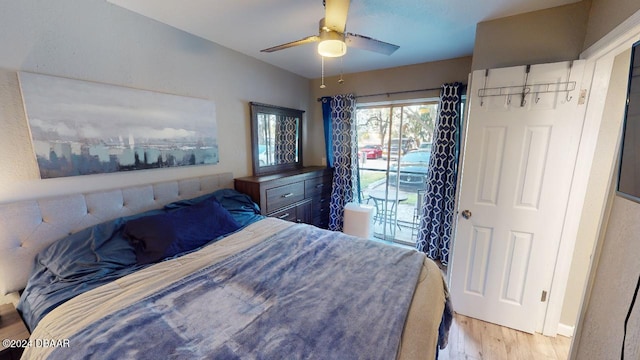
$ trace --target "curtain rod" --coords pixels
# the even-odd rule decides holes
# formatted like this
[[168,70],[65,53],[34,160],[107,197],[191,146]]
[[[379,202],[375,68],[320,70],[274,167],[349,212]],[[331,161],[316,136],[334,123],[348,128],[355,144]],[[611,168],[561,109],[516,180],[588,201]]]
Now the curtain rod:
[[[418,92],[441,90],[441,86],[436,88],[429,88],[412,90],[398,91],[392,92],[382,93],[363,95],[359,95],[355,96],[356,98],[371,97],[386,95],[387,97],[391,95],[407,93]],[[322,98],[317,98],[318,102],[322,101]]]

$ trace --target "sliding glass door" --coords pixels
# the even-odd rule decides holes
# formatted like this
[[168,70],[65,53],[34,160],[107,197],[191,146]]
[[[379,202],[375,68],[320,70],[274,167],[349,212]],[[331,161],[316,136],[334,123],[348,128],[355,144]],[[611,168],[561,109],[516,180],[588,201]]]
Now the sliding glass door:
[[431,152],[434,125],[437,112],[437,101],[402,104],[359,106],[356,111],[358,131],[360,179],[362,192],[362,202],[375,206],[374,227],[374,237],[415,246],[420,211],[418,210],[422,203],[421,198],[424,192],[426,176]]

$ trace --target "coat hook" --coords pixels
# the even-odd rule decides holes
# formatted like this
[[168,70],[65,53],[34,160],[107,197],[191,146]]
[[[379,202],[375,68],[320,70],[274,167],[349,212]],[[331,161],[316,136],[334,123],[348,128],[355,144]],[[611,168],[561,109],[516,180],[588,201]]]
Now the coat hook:
[[573,66],[573,62],[572,60],[569,64],[568,74],[567,81],[567,89],[565,98],[566,102],[570,102],[572,100],[573,96],[569,96],[569,85],[568,85],[570,81],[572,66]]
[[567,91],[565,100],[567,101],[565,102],[570,102],[573,98],[573,96],[569,96],[569,91]]
[[526,65],[525,72],[526,72],[524,84],[522,89],[520,106],[523,107],[527,104],[525,98],[527,94],[530,90],[527,88],[528,82],[528,77],[530,72],[531,66],[532,65]]
[[[485,72],[484,85],[483,89],[486,89],[486,86],[489,73],[489,69],[485,69]],[[484,96],[481,96],[480,106],[482,107],[484,103]]]

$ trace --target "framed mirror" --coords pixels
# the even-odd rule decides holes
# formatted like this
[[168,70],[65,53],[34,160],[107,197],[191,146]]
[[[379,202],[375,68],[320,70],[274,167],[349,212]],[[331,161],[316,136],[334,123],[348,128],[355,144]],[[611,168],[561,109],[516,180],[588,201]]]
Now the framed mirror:
[[270,174],[288,170],[298,169],[302,167],[302,116],[305,111],[251,102],[250,104],[253,168],[254,176]]

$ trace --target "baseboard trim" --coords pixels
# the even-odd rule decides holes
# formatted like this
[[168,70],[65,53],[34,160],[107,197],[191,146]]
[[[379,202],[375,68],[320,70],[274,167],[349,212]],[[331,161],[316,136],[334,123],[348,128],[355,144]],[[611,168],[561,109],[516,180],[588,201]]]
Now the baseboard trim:
[[560,323],[558,326],[558,335],[560,335],[571,338],[574,334],[574,326],[571,326]]

